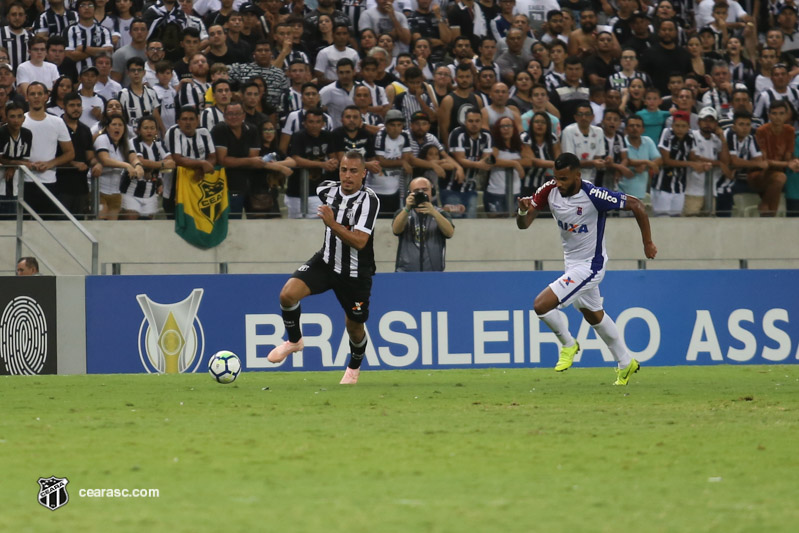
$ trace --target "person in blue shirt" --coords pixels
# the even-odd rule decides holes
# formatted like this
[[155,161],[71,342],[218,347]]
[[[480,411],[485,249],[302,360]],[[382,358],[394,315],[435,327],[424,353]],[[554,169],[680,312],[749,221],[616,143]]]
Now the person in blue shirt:
[[659,90],[654,88],[650,88],[646,90],[644,100],[645,109],[640,110],[635,114],[643,120],[644,126],[644,130],[643,134],[657,144],[667,119],[671,114],[667,111],[660,109],[662,100]]

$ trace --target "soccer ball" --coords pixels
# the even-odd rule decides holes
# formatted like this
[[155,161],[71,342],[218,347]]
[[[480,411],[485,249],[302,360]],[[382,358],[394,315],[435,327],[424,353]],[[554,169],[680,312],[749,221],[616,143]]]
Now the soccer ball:
[[210,375],[218,382],[224,384],[228,384],[234,382],[240,373],[242,368],[241,362],[237,355],[230,351],[223,350],[216,353],[210,358],[208,370]]

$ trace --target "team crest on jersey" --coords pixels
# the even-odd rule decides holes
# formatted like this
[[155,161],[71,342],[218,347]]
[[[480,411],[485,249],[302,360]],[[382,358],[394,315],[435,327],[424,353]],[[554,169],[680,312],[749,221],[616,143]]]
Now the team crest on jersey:
[[582,215],[583,213],[583,211],[582,206],[578,206],[577,209],[577,215]]

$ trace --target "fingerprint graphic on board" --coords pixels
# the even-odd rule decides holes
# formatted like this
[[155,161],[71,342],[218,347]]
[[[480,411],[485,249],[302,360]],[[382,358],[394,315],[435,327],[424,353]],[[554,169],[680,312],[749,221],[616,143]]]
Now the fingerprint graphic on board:
[[27,296],[18,296],[10,301],[0,316],[0,356],[7,372],[12,375],[36,375],[40,373],[44,365],[47,352],[47,324],[43,309],[39,305],[36,300]]

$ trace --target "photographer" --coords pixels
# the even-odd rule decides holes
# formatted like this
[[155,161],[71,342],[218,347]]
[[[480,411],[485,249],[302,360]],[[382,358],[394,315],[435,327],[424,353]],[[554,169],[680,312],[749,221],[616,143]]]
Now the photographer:
[[446,239],[451,238],[454,233],[454,226],[448,213],[431,204],[432,184],[427,178],[421,177],[411,181],[405,208],[398,211],[392,223],[393,233],[399,237],[399,242],[395,270],[399,272],[443,271],[445,267],[445,255]]

